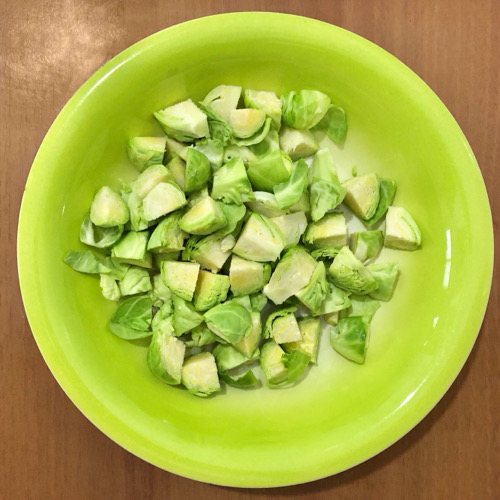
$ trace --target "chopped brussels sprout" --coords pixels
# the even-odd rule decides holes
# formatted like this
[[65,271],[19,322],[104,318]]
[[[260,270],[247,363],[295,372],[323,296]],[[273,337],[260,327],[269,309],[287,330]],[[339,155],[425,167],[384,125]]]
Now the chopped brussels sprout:
[[295,246],[299,243],[301,237],[307,227],[307,219],[304,212],[296,212],[296,213],[278,216],[270,219],[281,231],[283,233],[286,245],[285,244],[285,249]]
[[108,324],[111,331],[118,336],[124,339],[129,340],[148,337],[152,335],[151,327],[152,315],[152,303],[150,298],[146,296],[135,296],[127,299],[122,302],[111,317]]
[[219,372],[224,372],[249,363],[255,360],[259,359],[260,351],[257,349],[248,357],[241,353],[241,352],[231,345],[227,345],[218,344],[211,353],[214,355]]
[[312,183],[314,179],[321,180],[331,183],[335,183],[339,181],[333,158],[331,152],[326,148],[321,148],[314,156],[310,170],[310,183]]
[[310,198],[308,193],[306,189],[302,195],[298,202],[293,205],[288,209],[292,213],[301,212],[299,211],[307,212],[305,213],[310,212]]
[[114,278],[107,274],[100,274],[100,285],[102,292],[103,296],[108,300],[117,301],[121,298],[120,290],[117,283]]
[[[264,157],[274,151],[280,151],[279,140],[279,135],[277,129],[271,128],[267,134],[262,141],[249,147],[252,153],[255,157],[255,159]],[[291,164],[289,167],[287,164],[287,170],[291,171]],[[284,157],[289,159],[282,151],[281,153]]]
[[231,112],[236,109],[241,95],[242,88],[238,86],[228,85],[219,85],[207,94],[203,101],[204,105],[212,109],[214,113],[224,120],[229,122],[230,118]]
[[245,259],[261,262],[271,262],[276,260],[284,248],[285,244],[283,235],[276,225],[266,217],[256,213],[252,213],[245,225],[233,249],[233,253]]
[[94,225],[102,227],[109,227],[123,225],[127,223],[129,219],[129,211],[125,202],[120,196],[120,195],[107,186],[103,186],[96,194],[90,208],[90,219]]
[[[147,260],[147,246],[149,235],[147,231],[138,232],[131,231],[123,235],[123,237],[111,248],[111,256],[125,262],[134,264],[143,261]],[[143,266],[147,268],[151,266]]]
[[64,262],[73,269],[79,272],[89,274],[109,274],[110,272],[109,268],[104,263],[99,261],[93,253],[89,249],[84,251],[68,251],[64,258]]
[[364,231],[352,234],[350,240],[350,247],[356,257],[362,262],[377,257],[383,247],[384,241],[384,236],[381,230],[373,230],[369,231]]
[[179,225],[185,232],[198,235],[208,235],[223,227],[227,222],[223,212],[219,205],[209,196],[205,196],[186,212],[179,222]]
[[160,306],[154,315],[152,320],[151,327],[153,332],[160,331],[169,334],[169,335],[174,333],[172,322],[173,318],[174,309],[173,300],[171,299],[160,305]]
[[138,294],[152,290],[152,286],[149,274],[147,270],[135,267],[130,267],[123,278],[119,283],[119,289],[122,296]]
[[156,165],[152,165],[145,169],[132,184],[132,189],[140,199],[144,199],[152,189],[162,182],[171,183],[178,187],[170,170],[166,167],[160,164]]
[[243,306],[237,303],[230,301],[217,305],[205,313],[204,317],[208,327],[217,335],[226,341],[232,344],[237,343],[249,334],[252,328],[252,324],[250,312]]
[[292,383],[298,380],[304,373],[310,360],[309,356],[299,351],[294,351],[289,354],[285,353],[281,347],[272,340],[268,340],[262,347],[260,361],[261,368],[265,375],[267,380],[267,385],[272,388],[281,387]]
[[248,295],[260,291],[268,281],[271,273],[271,268],[269,264],[247,260],[235,255],[231,258],[231,263],[229,271],[229,278],[232,292],[235,296]]
[[166,137],[131,137],[128,142],[127,147],[128,156],[132,164],[141,172],[151,165],[160,164],[162,163],[166,145]]
[[267,318],[264,329],[264,338],[272,338],[276,343],[281,344],[302,340],[302,336],[296,319],[294,313],[297,307],[288,307],[272,312]]
[[246,165],[252,162],[257,161],[257,157],[248,146],[239,146],[231,144],[224,148],[224,153],[223,162],[227,163],[235,158],[240,158],[244,163]]
[[[186,247],[182,254],[182,260],[193,260],[199,263],[203,268],[217,273],[222,267],[231,254],[230,250],[234,244],[234,239],[231,235],[227,236],[215,234],[203,237],[195,236],[190,237],[186,243]],[[223,245],[227,243],[228,238],[232,239],[233,244],[223,249]]]
[[179,336],[199,326],[204,320],[203,315],[196,311],[191,303],[174,294],[173,299],[174,312],[173,313],[173,321],[174,331],[177,336]]
[[179,158],[186,162],[187,156],[188,146],[184,143],[178,141],[170,137],[166,137],[166,145],[164,159],[163,163],[168,164],[171,160],[175,158]]
[[155,117],[166,134],[175,139],[182,142],[191,142],[195,139],[206,137],[209,135],[207,116],[195,105],[191,99],[187,100],[176,104],[159,111],[153,113]]
[[226,299],[230,285],[228,276],[220,274],[215,274],[208,271],[200,270],[199,273],[194,294],[194,298],[193,302],[194,306],[197,311],[205,311],[213,307]]
[[334,312],[328,313],[324,315],[324,318],[327,324],[332,325],[334,326],[338,324],[339,318],[339,312],[338,311]]
[[363,220],[364,224],[368,226],[371,226],[377,223],[385,214],[387,210],[392,203],[394,199],[396,191],[396,185],[394,181],[389,179],[379,178],[379,202],[376,210],[370,218]]
[[250,146],[257,145],[264,141],[270,130],[272,122],[270,118],[266,118],[262,127],[256,132],[248,138],[242,138],[234,139],[234,143],[238,146]]
[[283,349],[288,353],[295,351],[300,351],[308,356],[313,364],[317,364],[317,358],[321,328],[319,318],[305,317],[298,320],[298,324],[302,338],[303,339],[297,341],[286,343],[282,345]]
[[204,154],[193,148],[188,148],[185,171],[185,182],[184,191],[187,193],[198,191],[206,185],[210,174],[210,164],[208,159]]
[[421,244],[421,233],[419,228],[413,218],[404,208],[392,206],[388,208],[386,219],[385,234],[384,244],[386,247],[401,250],[415,250],[419,248]]
[[333,260],[338,254],[341,248],[334,246],[327,246],[321,247],[316,249],[311,252],[311,256],[316,260]]
[[376,290],[377,286],[376,282],[370,273],[361,262],[354,255],[348,247],[343,247],[335,258],[328,271],[334,284],[338,287],[353,293],[361,295],[368,294]]
[[166,302],[172,299],[173,295],[170,289],[164,284],[161,274],[157,274],[152,277],[152,285],[153,287],[152,292],[155,297],[165,302]]
[[285,352],[274,340],[268,340],[261,349],[260,364],[262,370],[267,380],[268,384],[277,385],[277,384],[286,383],[288,376],[288,372],[282,359]]
[[252,310],[257,312],[261,312],[267,304],[268,300],[267,296],[263,293],[257,293],[251,295],[250,298]]
[[170,183],[161,182],[154,187],[143,200],[143,211],[145,220],[149,222],[156,220],[163,216],[180,208],[186,204],[186,199],[184,193],[176,186]]
[[325,315],[349,308],[351,304],[348,293],[340,288],[336,287],[332,282],[328,282],[328,290],[321,306],[320,311],[320,315]]
[[250,358],[257,349],[260,341],[262,337],[262,330],[261,317],[260,312],[250,311],[251,319],[251,329],[249,334],[238,342],[234,343],[234,348],[236,349],[248,358]]
[[260,383],[259,381],[252,371],[253,370],[248,370],[243,374],[234,376],[229,373],[231,372],[224,372],[219,374],[220,379],[230,386],[246,389],[247,388],[254,387]]
[[203,139],[196,142],[194,149],[198,151],[207,157],[212,168],[216,170],[221,167],[224,161],[224,144],[221,140],[217,139]]
[[161,221],[156,227],[150,237],[147,246],[147,250],[156,253],[163,253],[176,252],[184,249],[184,241],[187,235],[179,226],[179,221],[182,215],[178,212],[174,212]]
[[249,89],[244,90],[244,101],[246,106],[252,108],[261,110],[272,119],[274,126],[279,130],[281,123],[281,101],[274,92],[268,91],[261,91]]
[[229,118],[229,123],[233,130],[235,136],[239,138],[248,138],[250,137],[260,130],[265,121],[266,115],[262,110],[248,108],[244,109],[236,109],[231,111]]
[[371,173],[361,176],[355,177],[344,182],[342,185],[346,190],[344,201],[349,208],[359,217],[363,220],[369,220],[375,213],[380,200],[379,181],[376,174]]
[[370,323],[373,317],[376,312],[380,307],[380,303],[372,298],[366,295],[361,295],[359,296],[353,295],[350,296],[351,306],[344,310],[340,311],[340,318],[351,317],[357,316],[362,317],[364,321],[368,324]]
[[185,340],[186,347],[199,347],[215,343],[219,340],[217,336],[203,323],[194,328],[191,332],[191,340]]
[[273,190],[280,209],[286,209],[298,202],[307,186],[308,180],[308,165],[302,160],[297,161],[293,166],[291,174],[288,180],[273,187]]
[[347,243],[347,230],[346,221],[343,213],[337,212],[326,215],[320,220],[309,225],[303,238],[304,241],[316,247],[344,247]]
[[282,304],[285,300],[294,295],[308,284],[316,267],[316,262],[303,247],[298,246],[287,251],[276,267],[269,282],[263,290],[267,297],[273,301],[276,305]]
[[112,278],[116,280],[120,280],[124,277],[130,266],[126,263],[124,263],[117,259],[109,256],[104,259],[103,263],[109,270],[109,274]]
[[153,266],[156,270],[161,268],[161,263],[164,261],[175,261],[179,260],[180,255],[181,251],[171,251],[173,252],[157,253],[152,253],[153,261]]
[[211,193],[212,198],[216,200],[221,199],[225,202],[240,205],[246,201],[252,201],[254,198],[252,189],[243,161],[239,158],[234,158],[218,170],[214,175],[212,192]]
[[340,145],[344,143],[347,131],[347,124],[346,115],[344,109],[338,106],[331,105],[324,116],[313,128],[314,131],[320,131],[326,133],[329,138],[334,142]]
[[200,397],[206,397],[215,392],[220,391],[220,385],[214,356],[209,352],[205,352],[190,357],[185,360],[182,369],[182,384],[193,394]]
[[330,329],[330,342],[332,347],[340,354],[347,359],[363,365],[365,360],[366,350],[366,344],[368,333],[368,326],[362,317],[356,316],[345,318],[339,320],[338,324]]
[[144,216],[143,206],[143,202],[141,198],[133,191],[130,185],[124,184],[121,193],[122,198],[126,204],[128,208],[130,216],[130,226],[133,231],[142,231],[148,228],[149,225],[147,221]]
[[164,282],[172,292],[187,301],[191,301],[193,298],[200,269],[199,263],[172,261],[164,261],[161,265],[161,275]]
[[90,246],[98,248],[106,248],[115,244],[120,238],[123,232],[123,226],[101,227],[94,225],[90,219],[90,216],[86,216],[80,227],[80,241]]
[[174,157],[167,163],[166,167],[168,168],[172,175],[176,184],[184,191],[185,187],[185,175],[186,165],[184,161],[179,157]]
[[305,287],[298,291],[295,295],[300,301],[300,302],[310,309],[312,316],[316,316],[320,314],[321,306],[326,296],[330,289],[326,277],[326,272],[324,262],[318,262],[309,282]]
[[250,162],[247,172],[248,176],[252,185],[255,190],[262,191],[272,192],[275,185],[281,183],[285,182],[290,178],[290,173],[286,166],[282,155],[279,150],[275,150],[253,162]]
[[[246,215],[246,207],[243,205],[227,204],[221,201],[216,201],[222,211],[226,219],[225,225],[218,229],[216,233],[224,236],[237,231],[241,230],[242,221]],[[226,239],[224,244],[226,244],[231,240]],[[234,241],[231,247],[231,250],[234,245]]]
[[295,129],[310,129],[322,119],[330,107],[331,101],[330,97],[320,91],[314,90],[300,90],[299,92],[291,91],[281,96],[282,108],[282,120],[286,125]]
[[172,333],[168,334],[167,332],[155,331],[147,353],[147,360],[149,368],[154,375],[164,382],[171,385],[177,385],[181,383],[181,377],[186,347],[182,341],[173,336],[173,329],[171,326]]
[[392,296],[399,272],[397,264],[393,263],[374,263],[366,267],[367,268],[376,282],[378,287],[377,289],[370,293],[370,297],[387,302]]
[[307,130],[297,130],[287,127],[282,127],[280,131],[279,141],[281,149],[294,161],[308,157],[316,153],[319,149],[319,145],[312,133]]
[[239,304],[243,306],[250,312],[252,312],[251,300],[249,295],[245,295],[235,296],[232,293],[231,301]]
[[262,191],[254,191],[255,201],[248,202],[246,203],[247,207],[251,210],[267,217],[272,218],[278,217],[286,214],[286,211],[279,209],[278,203],[274,194]]

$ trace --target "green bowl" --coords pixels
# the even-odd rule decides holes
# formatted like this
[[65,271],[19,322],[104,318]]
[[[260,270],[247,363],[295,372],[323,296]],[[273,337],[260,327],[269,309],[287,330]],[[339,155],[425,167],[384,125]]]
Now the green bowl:
[[[464,135],[441,101],[413,72],[381,48],[343,29],[313,19],[272,13],[239,13],[202,18],[172,27],[133,45],[105,65],[77,91],[55,121],[38,152],[26,185],[19,223],[18,246],[19,273],[23,299],[33,333],[46,362],[63,389],[82,412],[109,437],[134,454],[168,471],[205,482],[244,487],[266,487],[306,482],[340,472],[367,459],[388,447],[415,426],[438,402],[460,371],[476,339],[484,314],[491,282],[493,253],[492,223],[487,196],[479,168]],[[416,252],[386,252],[400,264],[401,274],[394,298],[382,307],[374,319],[366,363],[361,367],[338,356],[322,337],[320,362],[299,385],[289,389],[229,390],[210,399],[198,399],[182,389],[161,384],[147,369],[145,344],[124,341],[107,330],[106,321],[116,306],[101,296],[97,279],[76,273],[62,262],[67,250],[79,248],[79,226],[96,190],[103,184],[117,186],[134,175],[125,153],[125,140],[132,135],[153,135],[160,132],[151,112],[186,98],[201,99],[210,88],[222,83],[281,92],[308,87],[325,92],[348,112],[349,130],[345,147],[335,149],[335,163],[348,170],[355,164],[359,173],[374,171],[398,182],[395,204],[406,206],[421,227],[424,247]]]

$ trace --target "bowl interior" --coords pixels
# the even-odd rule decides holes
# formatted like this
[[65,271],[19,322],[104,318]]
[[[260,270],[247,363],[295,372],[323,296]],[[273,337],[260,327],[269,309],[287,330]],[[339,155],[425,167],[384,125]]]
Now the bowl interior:
[[[341,471],[374,455],[406,433],[434,406],[458,373],[475,340],[485,310],[491,277],[492,235],[488,202],[480,172],[463,134],[441,102],[423,82],[399,61],[369,42],[336,27],[309,19],[278,14],[248,13],[203,18],[165,30],[131,47],[103,67],[77,92],[55,122],[38,153],[26,187],[19,226],[19,264],[22,293],[32,329],[42,353],[61,386],[88,418],[118,443],[144,459],[173,472],[204,481],[237,486],[274,486],[311,480]],[[321,89],[347,110],[349,129],[344,147],[332,149],[342,179],[356,166],[359,174],[373,171],[397,181],[396,205],[407,207],[423,230],[423,248],[416,252],[386,252],[386,260],[396,260],[402,269],[394,298],[380,309],[373,322],[366,364],[360,367],[343,359],[330,348],[326,335],[322,338],[319,363],[299,385],[287,390],[229,390],[224,394],[203,401],[180,389],[162,384],[150,374],[145,359],[147,343],[122,341],[105,327],[115,305],[101,297],[98,280],[76,273],[62,262],[67,249],[81,248],[78,238],[79,226],[97,189],[104,184],[116,187],[136,174],[126,158],[125,143],[128,136],[161,134],[151,112],[187,98],[202,99],[208,90],[222,83],[281,92],[303,88]]]

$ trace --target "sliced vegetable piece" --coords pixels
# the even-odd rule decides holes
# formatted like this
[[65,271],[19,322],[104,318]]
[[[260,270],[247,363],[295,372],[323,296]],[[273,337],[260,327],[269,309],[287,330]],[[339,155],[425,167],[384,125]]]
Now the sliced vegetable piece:
[[347,131],[347,121],[345,112],[343,108],[339,106],[331,105],[328,109],[323,118],[314,126],[312,130],[324,132],[334,142],[340,145],[344,143]]
[[176,184],[184,191],[185,185],[185,175],[186,165],[184,160],[176,156],[169,161],[166,166],[172,174],[173,177]]
[[316,222],[310,223],[304,235],[303,241],[317,247],[344,247],[347,243],[347,230],[346,221],[343,213],[339,212],[335,212],[325,215],[324,217]]
[[260,312],[254,311],[250,312],[251,320],[251,329],[248,335],[243,338],[238,342],[234,344],[234,348],[239,351],[248,358],[250,358],[257,348],[262,337],[262,330],[261,317]]
[[148,257],[147,252],[147,246],[149,235],[147,231],[137,232],[131,231],[123,235],[123,237],[111,248],[111,256],[113,257],[132,264],[144,263],[143,267],[150,267],[147,261]]
[[402,207],[396,207],[392,206],[388,208],[386,219],[385,234],[384,245],[389,248],[412,251],[418,249],[421,245],[421,233],[419,228],[412,216]]
[[164,261],[161,265],[161,276],[166,286],[175,294],[187,301],[192,301],[200,269],[200,265],[198,263],[174,261]]
[[68,251],[64,258],[64,262],[73,269],[79,272],[89,274],[109,274],[110,272],[109,268],[104,263],[99,261],[93,253],[89,249],[84,251]]
[[248,295],[260,291],[269,280],[271,269],[270,265],[260,262],[250,261],[234,255],[231,260],[231,263],[229,271],[229,278],[232,292],[235,296]]
[[328,292],[329,292],[330,288],[326,278],[326,272],[324,262],[318,262],[309,282],[306,286],[296,293],[295,296],[299,299],[301,303],[308,307],[312,315],[316,316],[320,314],[321,306],[325,299]]
[[286,125],[295,129],[310,129],[322,119],[330,107],[331,101],[329,96],[317,90],[300,90],[299,92],[291,91],[282,95],[281,99],[282,105],[282,119]]
[[186,204],[186,199],[184,193],[176,186],[170,183],[161,182],[152,189],[143,200],[143,211],[145,220],[149,222],[153,221],[161,217],[182,207]]
[[208,327],[217,335],[229,343],[234,344],[238,342],[250,333],[252,326],[251,316],[249,311],[243,306],[237,303],[231,301],[227,301],[214,307],[205,313],[204,317]]
[[204,139],[196,141],[194,149],[206,156],[213,170],[216,170],[222,166],[224,159],[224,144],[221,140],[212,138],[210,139]]
[[264,338],[272,338],[277,344],[287,343],[301,340],[302,336],[296,319],[294,313],[297,308],[293,306],[274,311],[267,318],[264,329]]
[[330,341],[332,348],[347,359],[360,364],[364,364],[366,353],[366,344],[368,333],[368,326],[362,317],[356,316],[340,319],[337,326],[330,328]]
[[[193,236],[188,239],[185,249],[182,254],[182,260],[193,260],[197,262],[204,268],[216,273],[220,270],[231,254],[230,250],[234,244],[234,239],[231,235],[227,236],[219,234],[213,234],[205,237]],[[230,245],[228,239],[233,241]],[[224,249],[222,245],[227,245]]]
[[285,300],[294,295],[309,283],[312,275],[316,267],[316,262],[303,247],[298,246],[287,251],[276,267],[269,282],[263,290],[267,297],[273,301],[277,305],[282,304]]
[[298,320],[298,324],[302,339],[294,342],[286,343],[282,345],[283,349],[288,353],[299,351],[308,356],[313,364],[317,364],[317,358],[321,328],[319,318],[305,317]]
[[241,375],[233,375],[227,372],[221,373],[219,375],[220,379],[229,385],[234,387],[243,388],[247,388],[254,387],[260,383],[258,379],[251,370],[249,370]]
[[348,293],[340,288],[336,287],[332,282],[328,282],[329,289],[321,306],[320,311],[320,315],[325,315],[349,308],[351,304]]
[[265,156],[249,164],[247,172],[248,176],[252,185],[255,190],[262,191],[272,192],[275,185],[287,181],[290,176],[290,173],[286,167],[281,152],[278,150],[274,150]]
[[239,138],[248,138],[255,134],[263,125],[267,115],[261,110],[249,108],[244,108],[242,109],[236,109],[231,111],[229,118],[229,123],[233,130],[235,136]]
[[366,295],[356,296],[358,295],[350,295],[351,306],[350,307],[340,312],[340,318],[358,316],[363,318],[368,325],[372,321],[373,317],[376,312],[380,307],[380,302]]
[[152,290],[152,286],[150,276],[147,270],[132,266],[127,271],[124,277],[119,283],[119,289],[122,296],[139,294]]
[[200,397],[206,397],[215,392],[220,391],[220,385],[214,356],[209,352],[205,352],[190,357],[185,360],[182,369],[182,384],[193,394]]
[[161,221],[156,227],[150,237],[147,246],[147,250],[156,253],[161,253],[176,252],[184,249],[184,241],[187,235],[179,226],[179,221],[182,216],[179,212],[174,212]]
[[370,293],[370,297],[378,300],[387,301],[391,298],[395,287],[399,271],[396,263],[374,263],[366,267],[376,282],[378,288]]
[[147,363],[152,373],[161,380],[166,383],[172,385],[177,385],[181,383],[182,370],[184,362],[184,358],[186,347],[183,342],[173,335],[173,329],[171,326],[171,333],[155,331],[147,353]]
[[214,174],[213,186],[211,194],[212,198],[216,200],[221,199],[225,202],[240,205],[244,202],[253,200],[254,198],[252,187],[248,178],[244,164],[241,158],[235,158],[227,163]]
[[166,137],[132,137],[128,139],[127,149],[128,157],[133,165],[141,172],[149,166],[162,163],[166,145]]
[[153,113],[155,117],[166,134],[175,139],[182,142],[191,142],[195,139],[209,136],[209,131],[207,117],[193,102],[190,98],[186,100],[159,111]]
[[342,185],[346,190],[344,201],[349,208],[359,217],[363,220],[368,220],[374,215],[380,200],[379,181],[376,174],[372,173],[346,180]]
[[126,224],[129,219],[129,211],[126,204],[119,194],[107,186],[103,186],[96,194],[90,208],[90,219],[94,225],[102,227],[112,227]]
[[370,273],[362,263],[354,255],[348,247],[343,247],[335,258],[328,271],[334,284],[340,288],[359,295],[368,294],[376,290],[377,286],[376,282]]
[[383,247],[384,243],[384,236],[381,230],[373,230],[369,231],[364,231],[351,234],[350,243],[351,250],[358,259],[363,262],[369,259],[376,258]]
[[280,148],[294,161],[308,157],[316,153],[319,149],[319,145],[312,133],[307,130],[297,130],[287,127],[282,127],[280,131],[279,141],[280,143]]
[[274,194],[262,191],[254,191],[255,201],[248,202],[246,203],[247,207],[251,210],[267,217],[272,218],[278,217],[286,214],[286,211],[279,209],[278,203]]
[[231,112],[237,108],[241,93],[242,88],[240,86],[226,85],[219,85],[210,91],[203,100],[203,104],[207,107],[211,108],[218,116],[224,120],[229,121]]
[[202,323],[204,319],[202,314],[198,313],[190,302],[188,302],[176,295],[174,295],[173,300],[174,311],[173,316],[173,323],[175,334],[179,336],[195,328]]
[[220,372],[224,372],[251,362],[255,360],[259,359],[260,351],[257,349],[248,357],[241,353],[241,352],[231,345],[225,344],[227,345],[218,344],[212,352],[215,358],[219,373]]
[[162,182],[171,183],[175,186],[178,187],[170,170],[162,164],[155,165],[152,165],[145,169],[132,184],[132,189],[140,199],[144,199],[152,189]]
[[308,224],[305,212],[300,211],[292,214],[281,215],[277,217],[273,217],[270,219],[281,231],[283,233],[286,245],[285,249],[292,247],[297,245],[306,229]]
[[113,277],[108,274],[100,274],[100,286],[104,297],[109,300],[117,301],[121,298],[121,294],[118,285]]
[[377,223],[385,214],[387,210],[392,203],[394,199],[396,192],[396,184],[393,180],[381,178],[379,180],[379,202],[376,210],[374,214],[370,218],[363,221],[366,226],[371,226]]
[[266,262],[275,261],[279,256],[285,245],[283,234],[270,219],[260,214],[252,213],[245,225],[233,249],[233,253],[245,259],[261,262]]
[[273,190],[280,209],[286,209],[298,202],[307,186],[308,180],[308,165],[302,160],[297,161],[293,166],[291,174],[288,180],[273,187]]
[[209,196],[205,196],[186,212],[179,222],[181,229],[188,233],[199,235],[208,235],[223,227],[227,222],[223,212],[219,205]]
[[144,295],[140,295],[124,300],[115,311],[111,317],[108,325],[111,331],[118,336],[124,339],[129,340],[147,337],[152,335],[152,331],[150,330],[152,318],[152,303],[150,298]]
[[90,246],[98,248],[106,248],[115,244],[120,238],[123,232],[123,226],[101,227],[94,225],[90,219],[90,216],[86,216],[81,225],[80,230],[80,241]]
[[194,298],[193,302],[194,306],[197,311],[205,311],[213,307],[226,299],[230,285],[228,276],[220,274],[215,274],[208,271],[200,270],[199,273],[194,294]]
[[210,175],[210,163],[207,157],[199,151],[193,148],[188,148],[185,171],[185,180],[184,191],[188,194],[200,190],[206,185]]

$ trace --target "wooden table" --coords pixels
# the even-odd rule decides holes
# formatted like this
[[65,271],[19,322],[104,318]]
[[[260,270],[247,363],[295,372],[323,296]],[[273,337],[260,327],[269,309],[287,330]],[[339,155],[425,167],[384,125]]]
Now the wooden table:
[[479,162],[488,189],[497,235],[500,210],[500,6],[498,0],[345,1],[200,1],[38,0],[0,0],[0,312],[2,345],[0,351],[0,499],[161,499],[192,498],[223,499],[307,497],[317,499],[448,499],[500,499],[499,371],[500,342],[498,337],[500,286],[494,282],[487,314],[475,348],[455,383],[434,410],[415,429],[389,449],[360,466],[333,477],[305,485],[271,490],[238,490],[199,483],[164,472],[131,455],[102,434],[77,410],[58,386],[41,357],[27,323],[19,291],[16,266],[16,234],[19,205],[32,160],[50,124],[73,93],[97,68],[123,49],[153,32],[192,18],[228,11],[273,10],[314,17],[346,28],[386,48],[421,76],[444,101],[466,134]]

